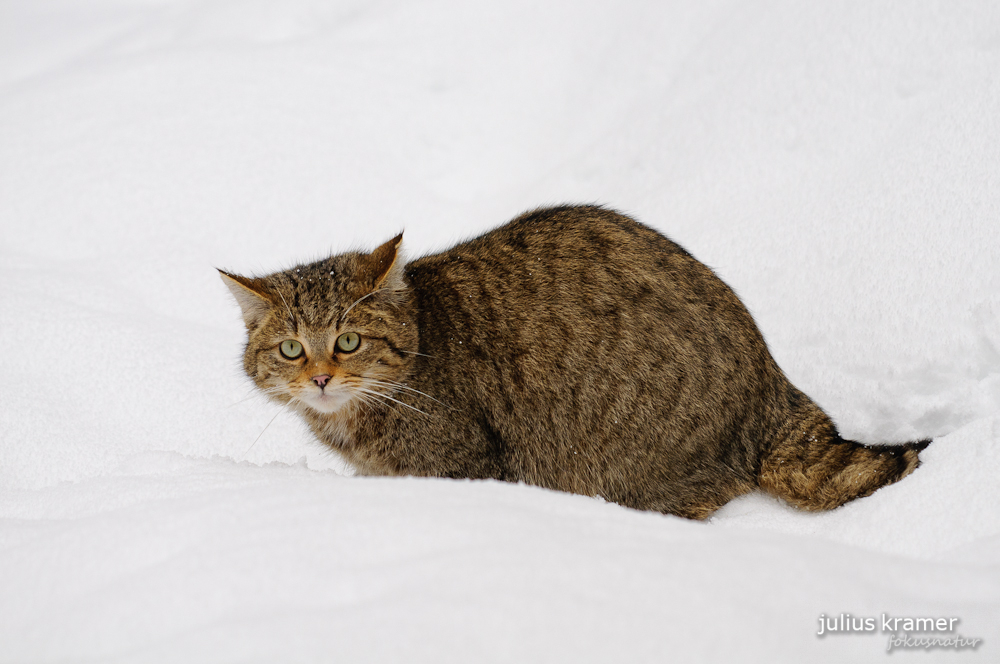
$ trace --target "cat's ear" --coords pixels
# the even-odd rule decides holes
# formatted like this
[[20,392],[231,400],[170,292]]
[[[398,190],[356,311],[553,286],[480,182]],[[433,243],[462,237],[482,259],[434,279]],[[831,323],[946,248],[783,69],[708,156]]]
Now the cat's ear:
[[255,329],[270,311],[273,303],[264,295],[258,280],[231,274],[219,269],[220,276],[238,303],[241,308],[244,321],[248,329]]
[[401,290],[406,287],[403,278],[404,261],[401,254],[402,232],[395,237],[382,245],[369,254],[367,259],[370,276],[374,289]]

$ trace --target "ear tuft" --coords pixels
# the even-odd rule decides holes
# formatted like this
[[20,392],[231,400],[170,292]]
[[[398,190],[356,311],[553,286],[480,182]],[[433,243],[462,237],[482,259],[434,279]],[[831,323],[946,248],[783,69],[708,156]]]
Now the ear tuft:
[[372,279],[373,289],[402,290],[405,286],[403,275],[404,262],[402,258],[401,246],[403,233],[400,233],[395,237],[374,250],[367,258]]
[[234,297],[241,308],[243,318],[248,331],[258,327],[273,306],[270,300],[263,292],[259,280],[228,273],[219,269],[220,276]]

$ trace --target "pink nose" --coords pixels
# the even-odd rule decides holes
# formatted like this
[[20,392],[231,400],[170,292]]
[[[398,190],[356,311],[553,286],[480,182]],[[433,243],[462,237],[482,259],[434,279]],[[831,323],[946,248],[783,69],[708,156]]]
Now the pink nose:
[[327,383],[330,379],[330,375],[320,375],[312,377],[311,380],[321,388],[324,388]]

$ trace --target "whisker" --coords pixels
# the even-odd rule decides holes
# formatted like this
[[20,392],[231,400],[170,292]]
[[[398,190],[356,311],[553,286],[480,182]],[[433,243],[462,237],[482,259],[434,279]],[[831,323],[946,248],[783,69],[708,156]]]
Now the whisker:
[[279,409],[256,438],[251,445],[246,451],[243,456],[243,459],[245,459],[247,455],[252,449],[255,445],[257,441],[261,438],[266,431],[273,422],[282,411],[283,410]]
[[353,389],[383,398],[430,417],[430,415],[424,411],[411,405],[387,395],[383,393],[376,392],[362,387],[356,387]]
[[373,412],[375,411],[377,406],[387,407],[385,403],[380,401],[369,395],[359,393],[355,393],[356,398],[358,399],[360,403],[367,407]]
[[400,350],[399,352],[408,354],[421,356],[433,359],[436,359],[436,356],[429,355],[417,352],[412,351]]
[[370,392],[366,394],[362,393],[358,390],[353,390],[356,397],[374,413],[379,408],[390,408],[390,402],[384,399],[384,395]]
[[250,393],[244,398],[227,405],[226,408],[230,408],[236,406],[252,399],[256,399],[268,395],[280,393],[283,389],[275,385],[275,387],[265,388],[261,388],[255,387],[251,393]]
[[252,399],[256,399],[261,397],[261,394],[257,393],[254,393],[249,395],[244,398],[226,405],[225,408],[231,408],[248,401]]
[[362,405],[371,410],[374,410],[373,406],[369,403],[367,399],[361,395],[356,394],[355,396],[358,400],[358,403]]
[[343,321],[351,310],[355,306],[365,299],[374,295],[380,292],[392,290],[387,288],[381,288],[373,291],[365,295],[358,299],[347,308],[338,320],[338,323]]
[[366,390],[357,386],[352,386],[350,389],[357,398],[368,404],[380,406],[388,406],[387,402],[381,399],[386,395],[370,390]]
[[452,407],[421,391],[398,382],[378,380],[379,379],[366,378],[365,381],[371,384],[381,386],[390,387],[403,390],[423,396],[447,408],[451,409]]
[[281,290],[277,290],[278,294],[286,308],[286,309],[289,314],[290,318],[290,322],[297,328],[297,323],[295,318],[287,302],[280,291]]

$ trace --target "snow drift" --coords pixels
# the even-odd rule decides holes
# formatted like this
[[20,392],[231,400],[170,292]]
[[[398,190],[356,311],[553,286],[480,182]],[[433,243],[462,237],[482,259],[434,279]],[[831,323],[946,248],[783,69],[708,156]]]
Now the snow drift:
[[[975,648],[897,648],[890,656],[935,661],[996,660],[1000,596],[1000,246],[1000,8],[995,3],[715,2],[616,3],[296,2],[43,1],[0,6],[0,543],[0,661],[883,661],[889,635],[881,630],[818,634],[820,617],[958,617],[957,634],[982,640]],[[403,228],[409,255],[438,250],[542,204],[604,202],[659,229],[711,266],[743,297],[790,380],[825,407],[846,437],[875,443],[934,437],[921,468],[906,480],[828,514],[803,514],[759,494],[732,502],[707,523],[636,512],[587,498],[492,482],[357,478],[317,445],[294,419],[257,397],[239,370],[242,323],[213,266],[260,272],[356,247],[374,247]]]

